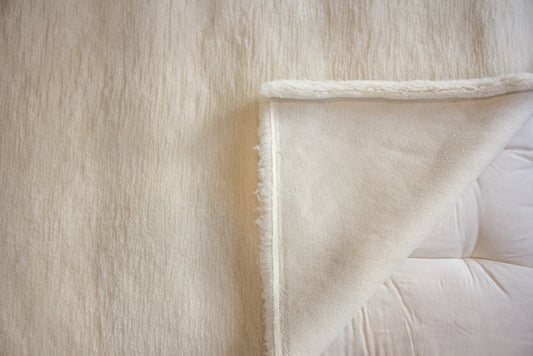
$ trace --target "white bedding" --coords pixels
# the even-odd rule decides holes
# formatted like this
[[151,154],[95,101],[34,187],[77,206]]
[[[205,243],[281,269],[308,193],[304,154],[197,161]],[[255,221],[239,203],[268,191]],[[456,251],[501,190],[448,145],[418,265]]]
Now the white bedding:
[[337,339],[329,346],[324,355],[504,355],[529,355],[533,349],[533,121],[531,118],[499,155],[468,188],[435,229],[367,303]]
[[261,355],[263,348],[261,281],[258,263],[259,233],[256,224],[257,155],[256,151],[260,84],[277,79],[328,80],[438,80],[492,77],[515,72],[533,72],[533,2],[527,0],[423,1],[324,1],[160,0],[156,1],[106,0],[4,0],[0,2],[0,354],[15,355]]

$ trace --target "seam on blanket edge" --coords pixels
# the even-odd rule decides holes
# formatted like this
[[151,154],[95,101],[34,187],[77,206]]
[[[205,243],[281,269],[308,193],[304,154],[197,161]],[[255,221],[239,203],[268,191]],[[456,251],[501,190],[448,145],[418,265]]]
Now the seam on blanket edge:
[[279,270],[277,244],[275,232],[275,211],[274,198],[275,194],[274,163],[275,146],[274,141],[274,127],[270,99],[260,98],[259,106],[260,110],[259,135],[259,146],[256,148],[259,154],[258,172],[259,178],[257,193],[259,217],[256,222],[260,231],[260,269],[263,285],[263,291],[262,295],[263,303],[264,347],[267,355],[278,356],[282,354],[281,349],[279,297]]
[[523,72],[494,77],[478,78],[459,80],[435,81],[422,80],[406,81],[372,81],[368,80],[356,81],[317,81],[295,80],[280,80],[264,83],[261,88],[260,95],[264,97],[271,97],[291,99],[303,99],[354,98],[418,99],[474,98],[487,97],[501,95],[506,93],[533,89],[533,73]]

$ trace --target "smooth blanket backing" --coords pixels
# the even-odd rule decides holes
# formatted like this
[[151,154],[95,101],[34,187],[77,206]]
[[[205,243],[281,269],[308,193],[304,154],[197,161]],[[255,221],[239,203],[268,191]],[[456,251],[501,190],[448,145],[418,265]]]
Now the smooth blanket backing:
[[420,81],[398,82],[360,81],[334,82],[281,81],[265,83],[261,93],[264,98],[260,112],[259,186],[261,245],[261,267],[264,289],[265,349],[269,355],[316,355],[321,353],[390,274],[424,239],[444,213],[533,114],[533,73],[521,73],[499,77],[450,81]]

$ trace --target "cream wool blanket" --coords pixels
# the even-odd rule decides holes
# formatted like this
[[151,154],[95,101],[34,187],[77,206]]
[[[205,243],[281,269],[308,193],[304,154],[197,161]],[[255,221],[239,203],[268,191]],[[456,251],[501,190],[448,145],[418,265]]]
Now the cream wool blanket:
[[[252,148],[257,145],[260,84],[278,79],[403,81],[481,78],[533,71],[532,8],[531,1],[345,1],[166,1],[1,1],[0,5],[0,354],[103,354],[260,355],[263,350],[263,339],[261,281],[259,268],[259,231],[255,225],[258,157]],[[308,324],[311,344],[324,345],[341,320],[317,337],[315,324]],[[302,350],[306,329],[292,329],[291,349]],[[328,255],[336,267],[345,262]],[[349,283],[343,292],[356,293]],[[343,310],[343,323],[352,311]]]
[[259,223],[262,231],[262,270],[265,287],[265,341],[270,355],[310,355],[324,350],[374,292],[432,231],[445,213],[533,114],[533,74],[523,73],[495,78],[440,82],[277,82],[264,84],[262,94],[271,98],[262,108],[260,132],[260,197],[262,213]]

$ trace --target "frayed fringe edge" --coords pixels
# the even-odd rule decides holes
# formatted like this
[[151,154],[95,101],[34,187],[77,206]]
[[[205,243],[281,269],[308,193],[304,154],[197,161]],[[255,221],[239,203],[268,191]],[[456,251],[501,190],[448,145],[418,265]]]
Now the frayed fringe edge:
[[265,97],[272,97],[292,99],[317,99],[361,97],[370,98],[403,99],[435,99],[456,98],[475,98],[495,96],[511,92],[522,91],[533,89],[533,73],[523,72],[496,77],[459,80],[437,81],[418,80],[412,81],[317,81],[293,80],[281,80],[263,83],[260,94]]
[[273,196],[274,192],[273,161],[273,130],[270,112],[270,100],[261,97],[259,104],[260,108],[259,139],[259,144],[256,148],[259,155],[258,171],[259,181],[256,193],[259,205],[258,210],[259,216],[256,222],[260,231],[260,270],[263,286],[262,296],[263,300],[264,348],[267,355],[280,355],[281,347],[279,320],[279,266],[274,261],[274,248],[276,243],[274,233]]

